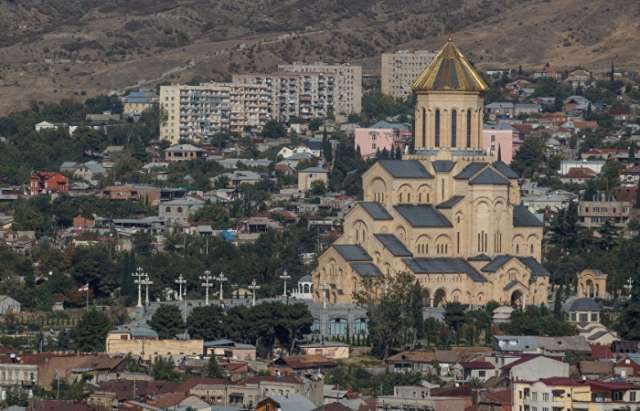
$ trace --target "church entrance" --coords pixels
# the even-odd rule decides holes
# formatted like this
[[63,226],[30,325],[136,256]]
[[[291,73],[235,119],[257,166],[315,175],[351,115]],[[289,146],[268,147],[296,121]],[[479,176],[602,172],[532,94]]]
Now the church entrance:
[[511,298],[511,304],[512,308],[517,309],[522,309],[524,305],[524,298],[522,292],[518,290],[517,290],[512,293]]

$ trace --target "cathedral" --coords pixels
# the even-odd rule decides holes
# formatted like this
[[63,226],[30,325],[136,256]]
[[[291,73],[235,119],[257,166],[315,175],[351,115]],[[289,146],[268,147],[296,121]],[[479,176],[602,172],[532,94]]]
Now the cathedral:
[[410,272],[423,287],[425,305],[434,307],[454,302],[481,306],[492,300],[517,307],[533,304],[547,304],[549,296],[549,273],[541,264],[543,223],[520,203],[518,176],[509,166],[481,147],[483,120],[483,93],[489,87],[450,39],[425,71],[414,81],[412,88],[416,96],[414,150],[399,160],[379,160],[362,175],[364,198],[345,217],[343,235],[319,257],[319,264],[313,275],[314,301],[322,303],[354,303],[353,296],[367,279],[404,272]]

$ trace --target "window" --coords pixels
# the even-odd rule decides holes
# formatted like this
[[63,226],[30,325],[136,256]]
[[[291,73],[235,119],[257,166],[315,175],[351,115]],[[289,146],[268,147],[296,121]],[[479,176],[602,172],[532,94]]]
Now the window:
[[440,111],[438,108],[435,112],[435,146],[438,147],[440,146]]
[[[548,392],[544,392],[546,393],[543,393],[543,401],[548,402],[550,398],[550,394]],[[546,410],[548,411],[548,409]]]
[[486,371],[482,370],[480,371],[479,372],[479,377],[484,378],[486,375]]
[[[533,401],[537,401],[537,392],[532,392],[531,394],[531,398]],[[535,407],[534,410],[535,411]]]
[[629,400],[632,402],[636,402],[636,392],[634,391],[630,391],[630,395]]
[[422,146],[425,147],[426,145],[426,110],[424,107],[422,110]]
[[456,147],[457,139],[457,111],[452,109],[451,114],[451,147]]
[[592,312],[590,316],[591,320],[591,322],[597,322],[598,320],[598,313],[596,312]]
[[466,129],[467,139],[467,146],[470,147],[471,147],[471,112],[469,109],[467,112],[467,121],[466,125],[467,131]]

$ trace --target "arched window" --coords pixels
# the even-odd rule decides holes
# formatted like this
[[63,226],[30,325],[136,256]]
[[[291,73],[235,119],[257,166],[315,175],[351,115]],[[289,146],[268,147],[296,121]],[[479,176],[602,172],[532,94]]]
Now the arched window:
[[455,109],[451,111],[451,147],[456,147],[457,139],[457,109],[456,111]]
[[426,110],[424,107],[422,110],[422,146],[425,147],[426,147]]
[[471,147],[471,110],[467,110],[466,132],[467,146],[467,147]]
[[435,142],[435,146],[438,147],[440,146],[440,110],[436,108],[435,115]]

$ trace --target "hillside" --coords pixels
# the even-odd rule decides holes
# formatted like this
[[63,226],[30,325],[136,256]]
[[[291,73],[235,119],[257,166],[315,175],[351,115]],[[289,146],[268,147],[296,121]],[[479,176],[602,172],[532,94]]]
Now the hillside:
[[45,101],[70,97],[75,98],[162,82],[201,79],[224,80],[233,72],[270,70],[280,62],[303,61],[351,61],[361,63],[370,71],[375,72],[381,52],[406,48],[434,48],[440,46],[448,33],[452,33],[462,50],[479,66],[538,66],[548,62],[559,68],[580,65],[603,69],[614,59],[617,65],[634,68],[640,63],[640,48],[636,46],[640,27],[640,3],[636,0],[399,0],[237,0],[233,2],[209,0],[3,0],[0,6],[0,87],[0,114],[26,106],[33,101]]

